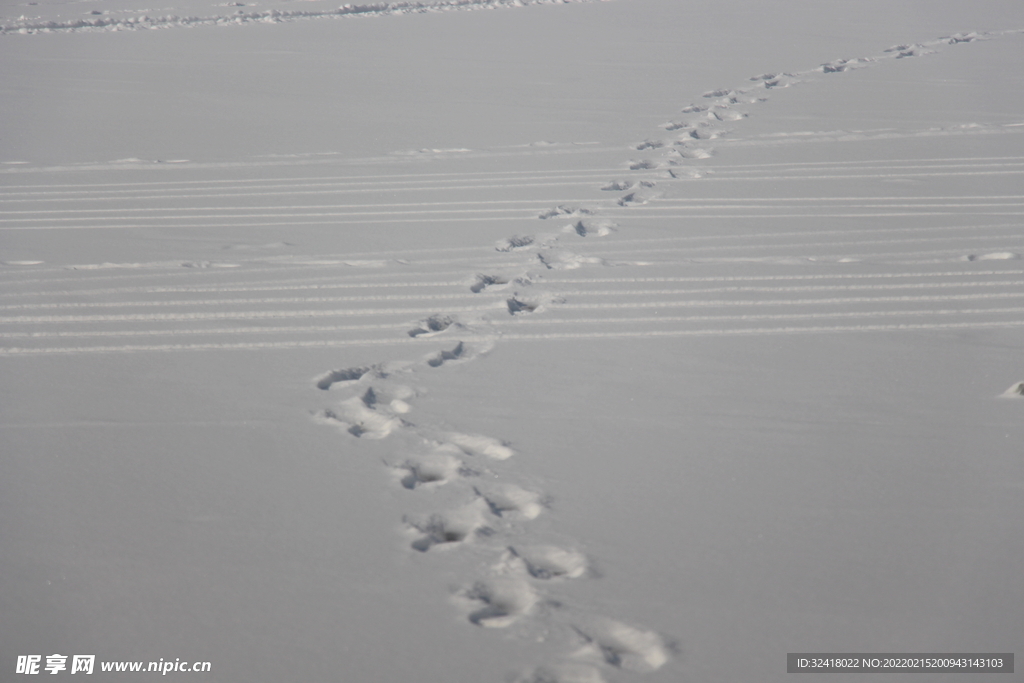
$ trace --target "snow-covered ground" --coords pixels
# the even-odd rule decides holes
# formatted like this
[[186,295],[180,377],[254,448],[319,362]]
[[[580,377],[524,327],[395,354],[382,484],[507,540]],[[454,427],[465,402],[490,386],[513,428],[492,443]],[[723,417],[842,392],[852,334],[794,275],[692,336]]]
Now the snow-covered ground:
[[[143,9],[118,0],[0,4],[0,332],[0,680],[13,678],[18,655],[95,654],[98,661],[209,660],[211,673],[168,675],[184,681],[551,682],[785,681],[786,652],[1019,652],[1024,625],[1024,361],[1024,7],[1018,2],[613,0],[609,2],[457,2],[330,6],[325,2],[159,2]],[[930,681],[990,681],[986,675],[942,674]],[[845,674],[835,680],[895,681],[898,676]],[[96,670],[94,681],[136,680]]]

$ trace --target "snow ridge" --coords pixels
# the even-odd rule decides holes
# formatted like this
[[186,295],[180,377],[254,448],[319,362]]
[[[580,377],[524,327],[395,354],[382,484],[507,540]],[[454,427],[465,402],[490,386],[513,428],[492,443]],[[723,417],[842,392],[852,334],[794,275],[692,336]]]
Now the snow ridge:
[[0,34],[31,34],[61,32],[92,32],[159,29],[217,25],[221,26],[260,23],[278,23],[294,21],[357,16],[376,16],[434,12],[476,10],[554,4],[585,3],[610,0],[437,0],[433,2],[384,2],[364,4],[346,4],[331,11],[273,10],[245,12],[241,10],[232,15],[202,17],[173,15],[120,18],[98,16],[93,18],[64,21],[40,21],[24,17],[5,25],[0,25]]

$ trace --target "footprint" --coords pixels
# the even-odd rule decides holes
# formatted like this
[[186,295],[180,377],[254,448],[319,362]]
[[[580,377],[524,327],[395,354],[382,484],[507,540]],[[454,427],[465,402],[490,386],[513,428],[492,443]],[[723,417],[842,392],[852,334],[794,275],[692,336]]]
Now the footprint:
[[434,356],[427,360],[427,364],[431,367],[437,368],[448,362],[464,358],[467,350],[467,347],[464,342],[460,341],[450,350],[443,350]]
[[[570,225],[564,229],[568,232],[573,232],[582,237],[606,236],[612,233],[617,224],[608,220],[590,219],[584,219]],[[622,200],[620,199],[620,206]]]
[[954,44],[972,42],[981,39],[982,35],[975,32],[965,34],[959,33],[943,38],[948,44]]
[[490,287],[495,286],[505,285],[509,283],[510,279],[506,277],[498,275],[488,275],[478,274],[474,282],[469,289],[474,293],[479,293]]
[[505,300],[508,310],[511,315],[515,315],[523,313],[532,313],[538,310],[541,305],[539,302],[520,297],[518,294]]
[[333,385],[337,383],[357,381],[368,373],[376,371],[376,367],[367,366],[333,370],[318,379],[316,386],[322,390],[328,390]]
[[681,109],[681,113],[697,113],[707,111],[709,107],[705,105],[698,105],[692,104],[688,106]]
[[688,131],[683,139],[685,141],[687,137],[696,140],[710,140],[719,138],[725,132],[716,128],[711,124],[707,123],[703,123],[693,128]]
[[511,252],[523,249],[535,244],[535,238],[532,236],[513,236],[499,241],[495,247],[496,251],[503,252]]
[[705,172],[698,169],[688,168],[686,169],[673,169],[669,171],[670,175],[674,178],[678,179],[682,179],[686,178],[691,179],[697,179],[705,176]]
[[570,207],[561,205],[543,212],[537,217],[544,220],[557,217],[573,217],[592,214],[591,210],[581,207]]
[[457,455],[462,453],[458,449],[450,446],[442,445],[430,453],[407,460],[401,465],[394,468],[400,482],[406,489],[413,490],[421,486],[430,487],[440,486],[456,479],[474,474]]
[[518,565],[527,573],[534,578],[544,580],[580,578],[589,572],[589,564],[586,556],[578,552],[548,545],[537,546],[525,546],[509,547],[503,562],[508,568],[514,568]]
[[457,360],[462,357],[466,352],[466,343],[460,342],[453,347],[451,351],[440,351],[434,356],[427,361],[427,365],[433,368],[439,368],[445,364],[445,362],[452,360]]
[[963,257],[963,260],[971,261],[986,260],[1015,260],[1021,258],[1021,255],[1013,252],[997,252],[981,255],[967,255]]
[[875,61],[869,58],[859,58],[855,59],[842,59],[822,64],[820,68],[823,73],[838,73],[865,66],[869,63]]
[[452,317],[436,314],[418,322],[416,326],[408,331],[409,337],[429,337],[440,333],[446,330],[456,322]]
[[[572,270],[591,265],[606,266],[610,264],[600,257],[589,257],[563,250],[556,250],[537,255],[537,259],[545,268],[553,270]],[[551,297],[545,303],[564,303],[563,299]]]
[[617,200],[617,205],[624,207],[643,205],[646,204],[657,196],[655,193],[643,192],[632,192]]
[[666,144],[664,142],[656,140],[646,140],[634,146],[633,149],[638,151],[642,151],[650,149],[657,149],[662,147]]
[[652,631],[636,628],[611,619],[603,618],[586,627],[576,627],[576,631],[585,640],[585,645],[574,654],[575,658],[601,661],[620,669],[643,673],[654,671],[665,665],[671,658],[672,650],[660,635]]
[[1017,397],[1024,396],[1024,382],[1018,382],[1012,386],[1005,392],[1001,396],[1011,398]]
[[333,424],[339,424],[351,435],[359,438],[380,439],[385,438],[404,424],[394,413],[405,413],[409,411],[409,403],[397,398],[393,399],[387,407],[381,404],[376,392],[371,387],[364,394],[342,401],[337,411],[326,410],[319,417]]
[[469,616],[469,620],[476,625],[488,628],[504,628],[510,626],[533,609],[539,600],[539,596],[530,584],[522,579],[511,577],[501,577],[478,582],[464,592],[462,597],[473,602],[483,603],[483,607],[472,612]]
[[456,432],[450,432],[445,435],[446,442],[455,446],[467,455],[476,456],[483,456],[497,460],[505,460],[516,454],[506,443],[497,439],[481,435],[473,435]]
[[485,521],[484,509],[486,505],[483,501],[477,500],[457,510],[433,515],[421,522],[406,520],[410,527],[423,535],[411,544],[412,548],[423,553],[435,548],[450,548],[471,540],[477,535],[486,535],[491,532]]
[[799,82],[793,75],[788,73],[774,74],[769,73],[749,78],[752,81],[759,82],[767,89],[771,89],[781,87],[787,87]]
[[713,150],[697,146],[693,146],[690,142],[685,144],[676,146],[675,151],[679,156],[685,159],[706,159],[711,158],[714,154]]
[[416,392],[409,386],[399,385],[385,390],[368,387],[360,399],[367,408],[378,410],[385,406],[393,413],[404,414],[410,411],[412,407],[406,402],[415,396]]
[[632,188],[636,185],[631,181],[621,180],[617,180],[609,183],[602,187],[601,190],[606,191],[624,191]]
[[920,56],[934,53],[934,50],[929,50],[922,45],[918,44],[901,44],[885,49],[884,53],[897,53],[895,57],[897,59]]
[[514,484],[504,483],[485,487],[483,491],[477,488],[476,492],[485,500],[493,514],[500,517],[516,518],[531,520],[539,516],[545,508],[543,497],[539,494],[522,488]]
[[742,120],[748,116],[746,113],[741,112],[725,107],[721,107],[708,115],[721,122],[729,122]]
[[629,162],[628,167],[631,170],[652,170],[658,168],[658,163],[651,160],[640,160],[638,161],[633,161]]
[[706,92],[701,97],[712,99],[710,98],[720,98],[733,96],[736,94],[735,91],[726,89],[718,89]]
[[427,357],[423,360],[429,367],[437,368],[449,363],[459,363],[473,360],[489,352],[494,346],[494,339],[479,339],[470,344],[464,341],[460,341],[449,350],[443,350],[433,355]]

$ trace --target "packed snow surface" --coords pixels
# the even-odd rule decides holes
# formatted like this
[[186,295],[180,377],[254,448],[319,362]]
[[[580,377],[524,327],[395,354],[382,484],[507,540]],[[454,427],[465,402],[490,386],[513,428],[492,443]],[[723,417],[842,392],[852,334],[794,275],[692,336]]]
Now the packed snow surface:
[[[23,655],[96,654],[95,681],[129,680],[99,667],[114,660],[211,662],[209,673],[169,673],[176,680],[506,683],[785,681],[786,652],[1015,652],[1024,628],[1024,262],[1024,7],[1017,2],[581,0],[462,0],[332,5],[321,0],[217,3],[181,0],[143,8],[115,0],[38,1],[0,4],[0,206],[0,488],[0,679],[8,680]],[[988,681],[982,674],[935,674],[932,681]]]

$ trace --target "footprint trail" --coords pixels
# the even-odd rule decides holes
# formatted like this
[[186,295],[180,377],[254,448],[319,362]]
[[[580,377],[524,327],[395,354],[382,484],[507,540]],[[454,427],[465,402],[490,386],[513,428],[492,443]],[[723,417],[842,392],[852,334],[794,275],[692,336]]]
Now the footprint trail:
[[[492,321],[534,319],[569,302],[572,292],[561,293],[545,287],[544,272],[615,266],[617,262],[574,252],[573,245],[626,232],[622,217],[660,200],[659,182],[699,179],[709,173],[699,163],[718,154],[717,144],[756,112],[757,105],[779,91],[857,69],[875,67],[887,61],[922,57],[949,46],[994,38],[999,34],[958,33],[925,43],[894,45],[876,56],[837,59],[799,72],[767,72],[752,76],[739,86],[705,91],[659,128],[671,137],[653,137],[624,148],[624,154],[644,153],[642,158],[624,158],[621,177],[609,179],[596,189],[620,196],[590,205],[557,205],[536,214],[538,232],[510,235],[492,246],[503,260],[484,272],[468,272],[458,286],[489,303],[476,318],[467,319],[443,310],[410,324],[405,334],[423,344],[436,344],[441,335],[449,341],[419,359],[332,370],[314,381],[317,388],[342,397],[314,418],[339,428],[346,438],[381,440],[403,435],[393,455],[384,463],[396,488],[436,510],[404,516],[409,551],[416,557],[455,552],[470,579],[454,591],[451,598],[467,622],[481,628],[547,634],[542,640],[557,644],[553,658],[517,674],[516,683],[600,683],[622,671],[643,675],[663,668],[678,658],[679,647],[665,634],[575,605],[558,591],[565,581],[602,581],[581,541],[564,538],[553,544],[538,524],[556,503],[518,468],[516,443],[496,436],[466,433],[415,420],[415,377],[420,373],[449,371],[452,365],[483,360],[502,336]],[[1002,396],[1017,399],[1024,393],[1024,383],[1015,384]],[[600,215],[608,210],[616,211],[617,223]],[[997,258],[993,255],[965,259]]]

